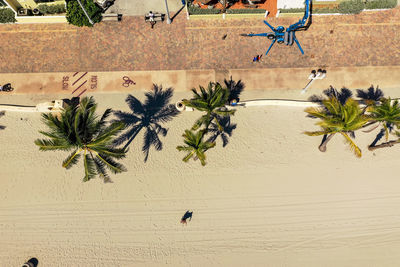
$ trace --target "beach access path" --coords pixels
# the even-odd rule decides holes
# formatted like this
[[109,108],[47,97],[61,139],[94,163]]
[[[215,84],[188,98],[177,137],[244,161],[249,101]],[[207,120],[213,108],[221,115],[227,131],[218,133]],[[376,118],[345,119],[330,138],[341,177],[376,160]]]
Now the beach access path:
[[[260,64],[253,63],[252,59],[255,55],[265,53],[270,41],[260,37],[241,37],[240,33],[261,32],[269,31],[262,21],[263,16],[254,18],[206,19],[194,19],[187,20],[184,12],[180,13],[171,24],[159,23],[151,30],[150,25],[144,22],[143,16],[123,18],[122,22],[103,22],[91,28],[79,28],[65,24],[0,25],[0,39],[4,40],[0,52],[0,73],[13,73],[111,71],[170,70],[213,69],[219,70],[232,69],[281,68],[303,68],[313,66],[327,67],[358,66],[385,66],[400,65],[400,7],[391,10],[383,11],[364,12],[358,15],[324,16],[313,16],[313,23],[307,31],[296,33],[305,52],[302,56],[296,46],[275,45],[268,56],[263,58]],[[295,17],[287,18],[269,18],[271,25],[289,25],[299,20]],[[227,33],[226,40],[221,39]]]

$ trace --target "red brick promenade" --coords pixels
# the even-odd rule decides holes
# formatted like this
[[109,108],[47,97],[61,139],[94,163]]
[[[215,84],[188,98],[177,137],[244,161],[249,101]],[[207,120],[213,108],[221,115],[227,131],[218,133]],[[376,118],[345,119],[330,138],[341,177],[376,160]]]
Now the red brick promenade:
[[[260,64],[252,63],[253,55],[264,53],[270,42],[264,38],[251,38],[241,37],[239,33],[266,32],[267,30],[261,19],[229,19],[187,20],[184,13],[179,14],[171,25],[158,23],[153,31],[144,21],[142,17],[125,17],[121,23],[113,22],[104,22],[92,28],[78,28],[64,24],[0,25],[0,73],[99,71],[138,70],[225,69],[258,68],[290,68],[314,66],[330,67],[345,66],[383,66],[400,65],[400,8],[382,12],[365,12],[359,15],[329,16],[313,16],[313,23],[308,31],[296,34],[306,53],[302,56],[296,46],[288,47],[276,44],[272,49],[268,57],[262,59]],[[300,18],[275,18],[268,20],[274,25],[288,26]],[[227,34],[227,38],[222,40],[223,34]]]

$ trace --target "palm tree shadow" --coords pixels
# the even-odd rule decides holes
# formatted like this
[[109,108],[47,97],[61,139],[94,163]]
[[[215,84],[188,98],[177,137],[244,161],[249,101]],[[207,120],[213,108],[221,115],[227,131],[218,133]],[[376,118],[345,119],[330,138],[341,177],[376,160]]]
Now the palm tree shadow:
[[[0,117],[1,117],[5,115],[5,111],[0,111]],[[0,126],[0,130],[2,130],[6,128],[5,126],[1,125]]]
[[207,141],[210,142],[215,142],[215,140],[219,137],[221,137],[223,143],[223,147],[224,147],[229,143],[229,139],[228,136],[231,137],[233,132],[233,130],[235,130],[237,126],[237,124],[232,124],[229,116],[225,117],[221,117],[218,119],[223,130],[221,132],[217,124],[213,123],[211,123],[207,131],[207,132],[211,134]]
[[160,125],[169,121],[179,114],[179,112],[174,105],[169,103],[173,95],[173,88],[168,88],[163,91],[162,86],[154,85],[150,92],[145,93],[146,99],[143,104],[132,95],[127,95],[126,102],[131,110],[131,112],[116,111],[114,113],[118,121],[125,122],[127,130],[115,140],[115,145],[120,145],[126,142],[124,148],[126,149],[142,129],[145,129],[145,133],[142,150],[145,155],[144,161],[146,162],[148,158],[150,148],[153,146],[158,151],[162,150],[163,145],[159,137],[160,133],[164,138],[167,134],[168,130]]
[[236,100],[238,103],[240,99],[239,97],[245,87],[244,83],[240,80],[236,82],[233,80],[231,75],[230,80],[223,79],[226,86],[230,92],[230,95],[228,101],[230,103],[234,100]]

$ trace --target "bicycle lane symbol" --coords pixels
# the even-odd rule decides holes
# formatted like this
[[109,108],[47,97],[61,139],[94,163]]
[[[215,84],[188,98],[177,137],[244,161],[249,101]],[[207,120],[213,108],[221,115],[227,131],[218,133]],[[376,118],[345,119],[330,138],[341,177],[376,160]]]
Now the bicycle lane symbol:
[[127,76],[123,76],[123,78],[122,78],[124,82],[123,81],[122,86],[127,87],[128,87],[132,84],[135,85],[136,83]]

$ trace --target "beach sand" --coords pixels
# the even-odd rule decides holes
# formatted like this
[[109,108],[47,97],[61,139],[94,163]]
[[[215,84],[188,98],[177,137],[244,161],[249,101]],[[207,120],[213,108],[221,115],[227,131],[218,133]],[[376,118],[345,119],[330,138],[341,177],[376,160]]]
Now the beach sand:
[[[249,107],[239,109],[231,120],[238,125],[225,149],[219,138],[216,148],[207,152],[207,167],[202,167],[198,161],[182,162],[184,154],[176,150],[176,146],[182,144],[182,133],[200,116],[199,112],[183,112],[165,127],[170,128],[163,142],[163,150],[159,152],[151,149],[147,164],[141,151],[143,132],[132,142],[127,158],[121,161],[129,171],[112,177],[114,183],[104,184],[99,178],[82,184],[83,173],[82,162],[68,171],[60,165],[69,152],[40,152],[32,141],[42,136],[37,131],[44,128],[39,115],[8,112],[0,120],[7,128],[0,132],[0,267],[20,266],[31,257],[39,258],[39,267],[71,266],[75,267],[146,266],[342,266],[400,266],[400,196],[399,159],[400,145],[371,152],[366,149],[378,131],[357,134],[356,142],[363,150],[363,157],[359,160],[348,149],[340,136],[335,136],[328,145],[327,153],[321,153],[317,148],[322,138],[305,136],[302,131],[316,129],[315,120],[306,118],[302,107]],[[126,94],[100,94],[95,96],[101,112],[108,107],[118,110],[129,110],[124,101]],[[299,90],[294,91],[245,91],[241,99],[299,97]],[[53,100],[56,96],[1,96],[0,103],[36,104],[43,100]],[[179,222],[186,210],[193,210],[193,219],[185,226]],[[180,92],[174,95],[174,100],[190,97],[190,92]],[[137,91],[134,95],[143,99],[143,92]]]

